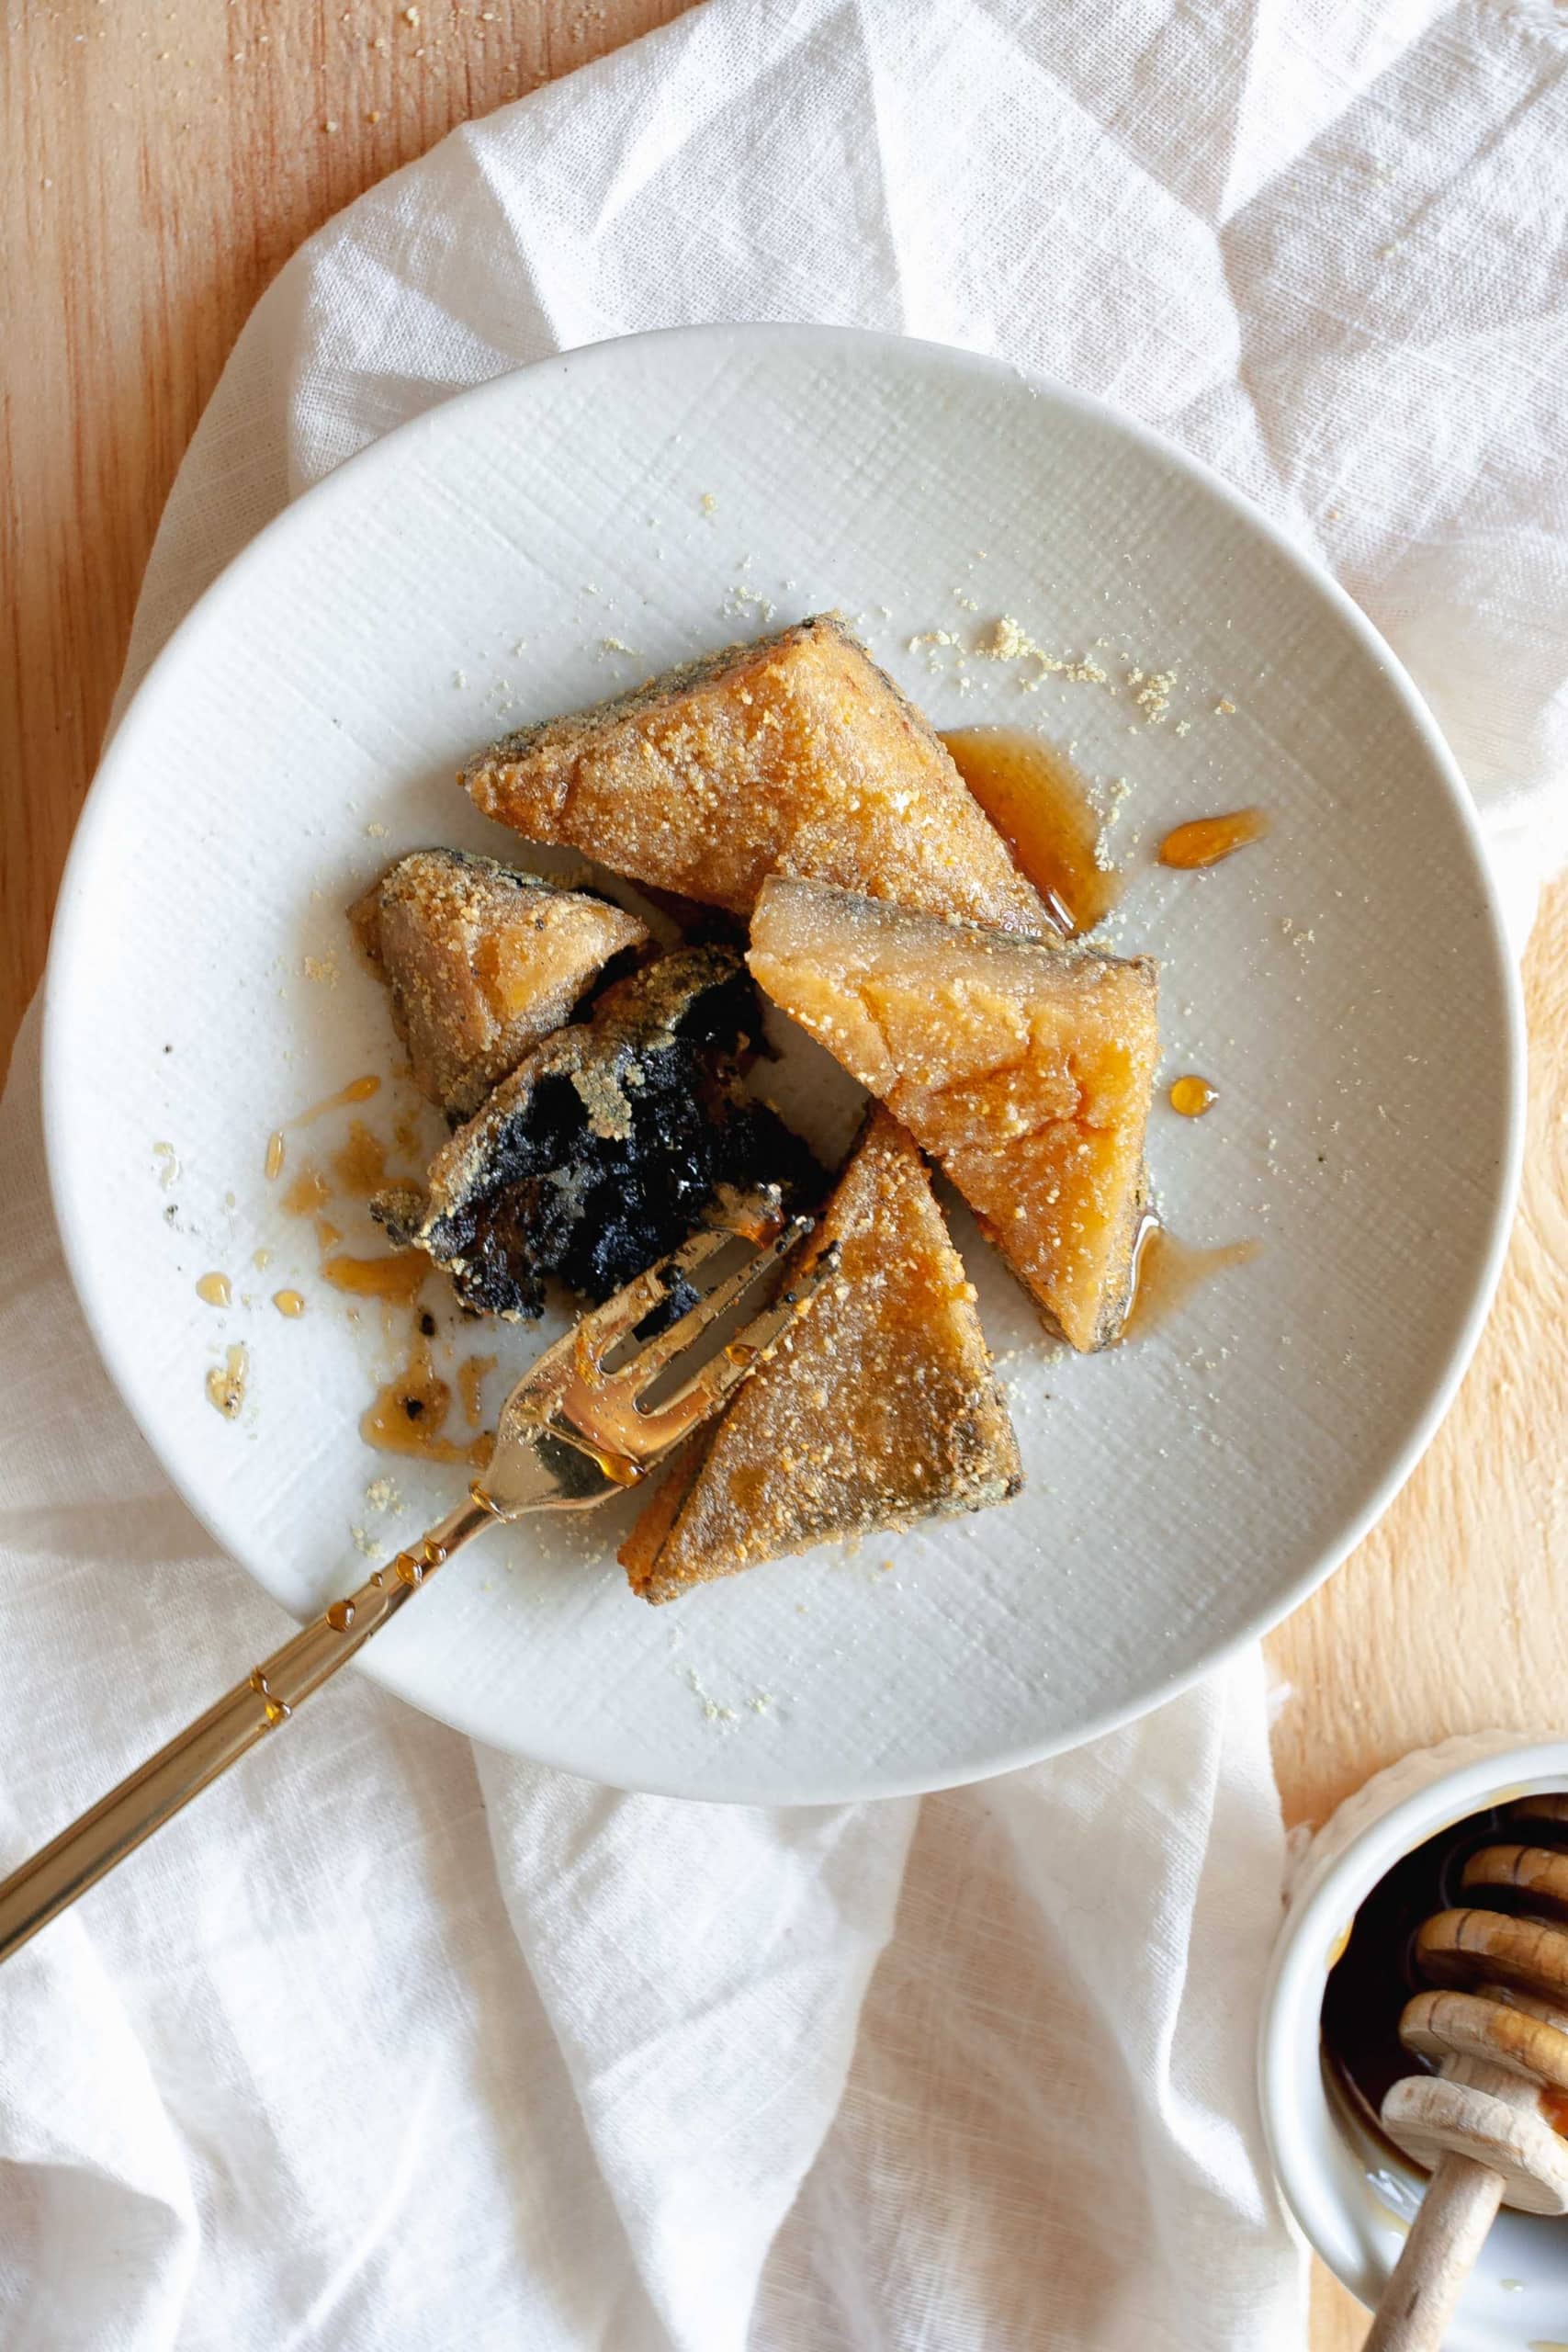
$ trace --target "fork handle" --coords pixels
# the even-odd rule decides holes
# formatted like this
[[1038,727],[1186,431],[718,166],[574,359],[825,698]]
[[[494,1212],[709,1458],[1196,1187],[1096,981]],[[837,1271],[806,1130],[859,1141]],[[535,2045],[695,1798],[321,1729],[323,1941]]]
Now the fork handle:
[[0,1962],[6,1959],[265,1736],[288,1720],[295,1709],[345,1663],[414,1595],[455,1550],[496,1519],[493,1510],[470,1496],[411,1550],[375,1572],[355,1593],[336,1601],[46,1846],[0,1883]]

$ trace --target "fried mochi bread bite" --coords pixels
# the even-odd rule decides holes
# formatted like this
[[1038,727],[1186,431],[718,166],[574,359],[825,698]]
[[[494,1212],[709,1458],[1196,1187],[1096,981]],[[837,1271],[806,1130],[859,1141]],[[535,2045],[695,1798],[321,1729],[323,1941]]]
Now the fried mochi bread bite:
[[759,985],[897,1115],[948,1174],[1056,1331],[1079,1351],[1105,1346],[1119,1335],[1129,1295],[1136,1238],[1147,1195],[1143,1148],[1158,1056],[1156,967],[930,918],[816,883],[777,877],[763,886],[753,919],[749,963]]
[[467,1119],[533,1046],[562,1023],[611,958],[647,944],[646,925],[606,899],[454,849],[427,849],[400,858],[348,911],[357,943],[388,989],[394,1028],[409,1054],[414,1082],[448,1116]]
[[838,1261],[805,1314],[751,1374],[721,1420],[695,1439],[649,1503],[618,1555],[634,1589],[652,1602],[668,1601],[693,1586],[812,1545],[998,1504],[1020,1491],[1023,1477],[1015,1437],[979,1324],[973,1287],[953,1246],[920,1153],[898,1123],[880,1108],[871,1114],[808,1247],[813,1257],[832,1249]]
[[1032,933],[1049,928],[1046,910],[969,792],[938,734],[840,621],[819,616],[755,643],[731,647],[600,706],[523,729],[474,758],[459,779],[479,808],[536,842],[570,844],[641,882],[747,916],[766,876],[778,872],[813,876],[913,908]]

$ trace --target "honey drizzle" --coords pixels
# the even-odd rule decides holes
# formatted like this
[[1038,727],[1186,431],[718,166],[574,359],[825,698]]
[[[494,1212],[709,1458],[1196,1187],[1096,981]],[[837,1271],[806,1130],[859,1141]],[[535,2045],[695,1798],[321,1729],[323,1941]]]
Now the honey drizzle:
[[297,1127],[310,1124],[333,1109],[367,1101],[379,1091],[382,1082],[380,1076],[370,1074],[353,1080],[334,1093],[310,1106],[288,1124]]
[[469,1428],[478,1429],[481,1424],[483,1414],[481,1391],[483,1382],[495,1368],[498,1359],[493,1356],[475,1356],[465,1360],[458,1365],[457,1374],[458,1390],[466,1420]]
[[[354,1297],[378,1300],[388,1307],[412,1306],[432,1267],[423,1254],[408,1250],[368,1258],[336,1252],[343,1231],[320,1213],[336,1198],[367,1199],[389,1182],[388,1148],[363,1122],[352,1120],[346,1138],[323,1167],[303,1166],[280,1199],[287,1215],[313,1218],[322,1280]],[[434,1334],[434,1319],[424,1316],[412,1337],[410,1360],[399,1374],[379,1387],[360,1421],[365,1442],[381,1451],[483,1468],[494,1446],[492,1434],[482,1431],[481,1385],[496,1359],[473,1358],[458,1366],[457,1376],[466,1420],[479,1434],[466,1442],[442,1435],[452,1406],[452,1389],[434,1371],[428,1340]],[[288,1121],[293,1127],[308,1125],[333,1109],[367,1101],[380,1090],[381,1079],[367,1075]],[[397,1148],[407,1157],[415,1152],[417,1112],[411,1112],[397,1126]],[[305,1297],[296,1290],[274,1293],[273,1303],[280,1314],[292,1318],[305,1312]],[[268,1176],[281,1170],[285,1137],[280,1130],[267,1142]]]
[[1129,1301],[1118,1340],[1144,1333],[1166,1321],[1213,1276],[1232,1266],[1250,1262],[1260,1253],[1261,1242],[1251,1238],[1205,1250],[1176,1239],[1152,1213],[1145,1213],[1134,1245]]
[[249,1686],[264,1702],[266,1728],[274,1728],[288,1718],[292,1711],[287,1703],[276,1699],[270,1691],[264,1668],[256,1668],[249,1678]]
[[1207,1080],[1197,1074],[1186,1074],[1176,1079],[1169,1088],[1168,1098],[1171,1107],[1183,1117],[1196,1118],[1205,1115],[1218,1099],[1217,1090]]
[[360,1120],[352,1121],[346,1141],[330,1161],[339,1192],[354,1198],[367,1198],[385,1186],[387,1180],[387,1148]]
[[1255,807],[1194,820],[1175,828],[1163,841],[1158,854],[1160,864],[1180,870],[1194,870],[1213,865],[1243,847],[1263,839],[1269,830],[1269,820],[1263,809]]
[[210,1272],[200,1277],[195,1284],[197,1294],[207,1305],[220,1308],[226,1307],[231,1303],[231,1284],[229,1277],[221,1272]]
[[312,1216],[332,1199],[332,1186],[319,1169],[311,1166],[302,1170],[282,1197],[282,1207],[288,1216],[299,1217]]
[[365,1442],[380,1451],[482,1468],[491,1457],[491,1440],[482,1435],[464,1443],[440,1436],[452,1405],[452,1390],[434,1371],[429,1342],[423,1334],[415,1332],[407,1365],[393,1379],[380,1387],[361,1419],[360,1430]]
[[324,1259],[320,1270],[323,1279],[337,1289],[356,1296],[372,1298],[396,1305],[412,1305],[432,1270],[432,1262],[423,1253],[409,1250],[367,1259],[340,1253]]
[[1123,879],[1119,870],[1100,864],[1101,825],[1085,784],[1066,758],[1045,740],[1025,729],[988,725],[952,730],[941,737],[974,797],[1007,842],[1021,871],[1040,893],[1056,927],[1068,937],[1089,931],[1105,917],[1120,898]]
[[286,1153],[286,1139],[282,1130],[275,1130],[268,1137],[265,1150],[265,1175],[267,1182],[276,1181],[283,1170]]
[[229,1420],[237,1419],[244,1402],[248,1374],[248,1354],[243,1345],[236,1344],[228,1349],[224,1365],[212,1367],[207,1374],[205,1385],[209,1401]]

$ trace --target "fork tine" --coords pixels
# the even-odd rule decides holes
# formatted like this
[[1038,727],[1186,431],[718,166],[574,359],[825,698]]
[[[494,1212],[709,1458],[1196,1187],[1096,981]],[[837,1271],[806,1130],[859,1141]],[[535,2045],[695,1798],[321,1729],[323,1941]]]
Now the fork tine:
[[[782,1296],[749,1322],[661,1407],[650,1408],[644,1403],[650,1386],[674,1357],[701,1340],[726,1311],[743,1304],[816,1227],[815,1217],[796,1215],[756,1253],[742,1272],[716,1285],[665,1333],[657,1333],[618,1370],[605,1372],[603,1359],[670,1291],[671,1280],[700,1264],[736,1238],[733,1224],[703,1229],[557,1340],[517,1383],[502,1408],[486,1490],[487,1506],[503,1518],[542,1503],[592,1503],[620,1486],[633,1485],[716,1409],[796,1314],[802,1312],[837,1252],[828,1250]],[[562,1481],[559,1462],[537,1450],[550,1438],[597,1464],[589,1490]],[[778,1221],[776,1199],[763,1229]],[[548,1493],[537,1491],[541,1468]]]
[[695,1272],[708,1260],[733,1243],[737,1236],[728,1228],[703,1228],[694,1233],[675,1250],[637,1276],[604,1303],[584,1315],[575,1327],[574,1336],[580,1354],[596,1366],[619,1340],[630,1334],[646,1317],[667,1299],[679,1279]]
[[807,1312],[817,1291],[837,1270],[840,1253],[837,1243],[829,1244],[779,1297],[738,1330],[729,1342],[660,1408],[645,1416],[647,1427],[669,1446],[713,1415],[794,1323]]
[[[816,1220],[807,1216],[793,1216],[780,1233],[746,1263],[702,1296],[662,1332],[655,1334],[622,1369],[621,1376],[636,1381],[644,1390],[657,1373],[685,1350],[785,1259],[814,1227]],[[736,1238],[727,1233],[719,1238],[728,1243]]]

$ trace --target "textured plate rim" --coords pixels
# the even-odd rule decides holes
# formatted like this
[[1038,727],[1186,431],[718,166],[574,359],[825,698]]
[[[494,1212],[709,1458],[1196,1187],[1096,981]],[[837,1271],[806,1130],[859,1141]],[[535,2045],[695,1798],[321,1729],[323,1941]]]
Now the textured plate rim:
[[[1149,458],[1207,490],[1239,529],[1262,538],[1314,591],[1391,685],[1454,810],[1476,872],[1504,1006],[1506,1131],[1495,1177],[1487,1237],[1466,1313],[1421,1411],[1341,1536],[1200,1661],[1156,1678],[1122,1704],[1102,1710],[1069,1734],[1050,1734],[959,1771],[870,1777],[796,1802],[818,1804],[919,1794],[976,1782],[1047,1759],[1138,1720],[1224,1668],[1306,1600],[1360,1543],[1402,1489],[1444,1419],[1472,1360],[1496,1291],[1512,1227],[1524,1156],[1527,1061],[1522,985],[1473,798],[1426,701],[1381,633],[1325,567],[1224,478],[1154,430],[1052,377],[954,345],[874,330],[807,322],[710,323],[650,330],[554,353],[452,394],[353,454],[275,515],[210,582],[160,650],[107,740],[77,820],[59,891],[44,977],[40,1080],[47,1170],[54,1215],[69,1274],[91,1337],[121,1399],[171,1485],[220,1551],[276,1600],[262,1575],[215,1530],[190,1482],[167,1461],[140,1402],[141,1381],[133,1353],[98,1317],[85,1260],[66,1135],[65,1012],[79,931],[91,907],[84,884],[98,841],[135,789],[134,719],[218,602],[239,594],[306,509],[319,516],[332,502],[356,504],[384,465],[395,464],[420,436],[440,432],[452,412],[505,405],[519,381],[553,369],[617,368],[627,346],[814,345],[826,356],[840,349],[928,356],[967,375],[1007,382],[1122,435]],[[453,1730],[546,1767],[581,1772],[581,1767],[497,1740],[420,1693],[368,1651],[355,1661],[373,1680]],[[756,1803],[653,1773],[603,1785],[705,1802]]]

